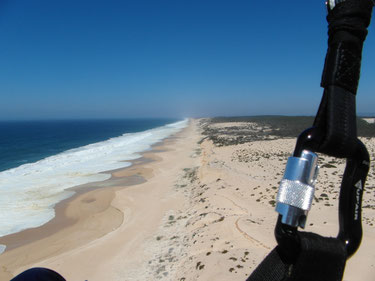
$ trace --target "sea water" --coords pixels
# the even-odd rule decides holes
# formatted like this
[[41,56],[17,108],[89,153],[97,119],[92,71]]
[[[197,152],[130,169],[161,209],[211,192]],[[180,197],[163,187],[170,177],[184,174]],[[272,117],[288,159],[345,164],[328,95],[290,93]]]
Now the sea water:
[[[107,171],[126,167],[132,164],[129,161],[140,157],[140,153],[149,149],[154,144],[179,131],[188,125],[188,120],[165,124],[167,120],[142,120],[127,120],[122,122],[118,121],[77,121],[80,125],[70,120],[70,129],[66,129],[66,122],[49,124],[50,129],[42,128],[45,123],[34,126],[38,130],[34,131],[29,129],[34,125],[30,122],[27,127],[30,132],[26,133],[30,136],[22,141],[17,137],[23,133],[13,131],[13,136],[4,136],[4,129],[0,135],[0,146],[18,148],[13,143],[18,143],[19,150],[12,153],[19,155],[11,157],[7,154],[12,163],[4,163],[4,156],[2,160],[2,167],[19,162],[29,162],[0,172],[0,237],[9,234],[15,233],[25,229],[41,226],[50,220],[55,216],[54,206],[59,202],[75,194],[69,188],[87,183],[109,179],[111,175]],[[24,142],[33,142],[35,148],[32,154],[27,147],[31,144],[20,144]],[[94,139],[105,139],[100,141],[77,147],[77,144],[90,142]],[[120,122],[107,132],[103,133],[104,127],[113,126],[113,122]],[[77,132],[72,134],[71,126],[79,126],[73,130]],[[62,150],[62,151],[52,155],[46,156],[47,154]],[[121,130],[127,132],[123,134],[117,133]],[[118,135],[108,138],[106,137],[112,134]],[[39,157],[37,161],[31,162],[30,161]],[[59,137],[61,130],[65,133]],[[48,143],[48,138],[54,139]],[[66,150],[70,146],[75,147]],[[76,136],[82,134],[81,138]]]

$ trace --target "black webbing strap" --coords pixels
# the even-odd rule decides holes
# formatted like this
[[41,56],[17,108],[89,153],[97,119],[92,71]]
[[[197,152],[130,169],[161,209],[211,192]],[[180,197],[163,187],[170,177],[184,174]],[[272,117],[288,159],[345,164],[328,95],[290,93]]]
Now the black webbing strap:
[[271,251],[271,252],[255,270],[247,280],[248,281],[334,281],[338,281],[342,280],[344,270],[346,261],[346,251],[343,243],[335,238],[328,238],[312,233],[304,232],[300,232],[301,250],[296,262],[293,264],[289,264],[284,261],[279,253],[279,245]]
[[326,86],[320,106],[314,122],[314,127],[318,128],[323,132],[325,136],[323,141],[317,151],[331,156],[343,158],[351,158],[355,149],[357,140],[357,136],[355,95],[340,87],[334,86]]
[[367,28],[370,23],[373,4],[373,0],[346,0],[337,4],[331,12],[330,10],[327,17],[328,25],[328,49],[322,77],[321,87],[325,87],[335,85],[343,88],[356,95],[360,74],[361,58],[363,43],[367,35]]
[[327,19],[329,24],[328,29],[328,48],[322,78],[321,86],[325,88],[323,96],[314,124],[318,128],[325,133],[325,138],[321,144],[318,151],[336,157],[351,157],[354,152],[357,136],[355,104],[355,97],[357,90],[360,75],[360,71],[363,43],[367,35],[367,31],[371,18],[372,9],[374,4],[372,0],[347,0],[337,4],[331,12],[330,10]]

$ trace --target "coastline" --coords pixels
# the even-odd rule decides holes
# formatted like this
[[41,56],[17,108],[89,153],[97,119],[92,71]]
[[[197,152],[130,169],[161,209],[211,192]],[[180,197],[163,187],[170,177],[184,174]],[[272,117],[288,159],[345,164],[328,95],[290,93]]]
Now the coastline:
[[[276,244],[273,232],[277,217],[274,207],[278,183],[282,177],[287,159],[295,146],[295,137],[282,137],[268,133],[270,129],[256,123],[246,122],[212,122],[204,119],[190,120],[189,126],[178,133],[153,146],[151,151],[147,151],[128,168],[112,171],[112,187],[109,180],[101,183],[104,188],[78,195],[75,202],[66,202],[65,222],[71,219],[72,225],[59,229],[51,235],[0,255],[0,261],[3,266],[0,276],[2,280],[33,266],[48,267],[60,273],[68,280],[160,280],[164,281],[245,280]],[[307,220],[306,230],[326,236],[336,236],[338,228],[338,192],[345,161],[320,155],[321,168],[312,209]],[[373,196],[375,185],[374,163],[372,163],[363,199],[363,225],[364,233],[362,243],[358,251],[347,263],[343,281],[357,280],[360,275],[362,280],[371,281],[375,273],[375,255],[372,250],[375,246],[375,200]],[[369,150],[372,160],[375,155],[375,138],[361,138]],[[121,181],[133,177],[133,185],[123,186]],[[102,204],[101,209],[93,204]]]
[[164,139],[152,145],[150,149],[140,153],[142,157],[132,160],[127,160],[132,166],[105,172],[111,174],[111,178],[101,182],[90,183],[70,188],[76,194],[56,204],[55,209],[55,217],[50,221],[39,227],[28,229],[9,235],[0,238],[0,244],[8,245],[4,253],[0,255],[0,262],[2,266],[0,273],[0,280],[8,280],[23,270],[18,268],[28,268],[33,264],[51,256],[55,256],[86,244],[107,234],[116,229],[123,223],[124,217],[123,213],[111,205],[117,191],[132,186],[136,186],[145,182],[154,175],[151,169],[144,166],[161,160],[158,154],[167,150],[166,145],[171,145],[186,128],[179,132]]
[[[128,173],[128,176],[126,176],[116,183],[116,178],[114,178],[113,173],[118,173],[109,171],[111,178],[101,182],[95,182],[69,188],[68,190],[74,191],[74,195],[57,203],[54,208],[55,210],[55,217],[43,225],[38,227],[26,229],[19,232],[0,237],[0,244],[4,244],[7,245],[5,253],[6,252],[36,241],[49,236],[64,228],[71,226],[77,223],[78,217],[85,216],[88,214],[73,215],[75,214],[67,214],[68,210],[67,210],[71,204],[76,205],[81,203],[78,202],[91,203],[90,197],[101,198],[104,202],[98,202],[99,205],[108,207],[114,196],[114,186],[120,185],[124,187],[139,184],[145,182],[143,175],[134,173],[135,174]],[[143,157],[130,161],[133,165],[138,166],[138,162],[149,160]],[[100,192],[100,197],[97,193],[103,188],[105,188],[106,192]],[[119,169],[119,171],[130,169],[133,166],[130,166],[123,169]],[[95,206],[91,211],[97,212]]]

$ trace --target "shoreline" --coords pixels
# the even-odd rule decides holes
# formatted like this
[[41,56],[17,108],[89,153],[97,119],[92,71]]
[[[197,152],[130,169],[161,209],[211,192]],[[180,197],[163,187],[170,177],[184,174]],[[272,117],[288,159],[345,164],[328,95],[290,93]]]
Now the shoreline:
[[[113,193],[114,186],[121,185],[121,188],[125,188],[129,186],[143,183],[147,180],[141,175],[128,173],[129,175],[116,182],[116,177],[114,177],[114,173],[126,173],[126,170],[132,168],[134,169],[145,162],[153,161],[144,157],[143,152],[141,157],[135,160],[127,161],[132,163],[130,166],[112,171],[104,172],[105,173],[111,174],[111,178],[103,181],[84,184],[67,189],[69,191],[74,191],[74,195],[59,202],[54,206],[55,214],[54,218],[42,225],[37,227],[25,229],[21,231],[0,237],[0,244],[7,245],[4,253],[17,248],[36,241],[49,236],[59,231],[76,223],[77,219],[67,217],[66,212],[70,204],[77,204],[76,201],[85,201],[84,199],[78,200],[82,197],[90,197],[90,193],[94,193],[92,197],[98,197],[94,194],[100,190],[105,188],[107,192]],[[19,239],[26,237],[28,239]]]
[[[76,186],[66,189],[68,191],[74,191],[73,195],[56,203],[54,207],[55,215],[51,220],[41,226],[25,229],[15,233],[10,234],[0,237],[0,244],[7,246],[4,253],[13,249],[46,237],[58,231],[75,223],[72,219],[65,216],[65,212],[71,202],[79,200],[77,198],[87,193],[96,192],[104,187],[108,192],[111,188],[121,186],[120,188],[125,188],[129,186],[141,184],[147,181],[150,176],[150,172],[142,168],[142,165],[159,160],[156,154],[165,150],[160,149],[168,140],[173,138],[181,132],[176,133],[154,144],[147,150],[139,153],[141,157],[131,160],[123,160],[131,164],[127,167],[101,172],[103,174],[111,174],[110,178],[103,181],[92,182]],[[23,242],[17,242],[21,239],[17,238],[26,236],[32,236]]]
[[[43,225],[38,227],[26,229],[19,232],[7,235],[0,238],[0,244],[6,245],[6,249],[0,256],[0,262],[3,266],[0,272],[0,279],[4,280],[12,278],[14,269],[38,262],[47,257],[60,254],[81,246],[101,237],[115,230],[123,223],[124,215],[118,210],[110,205],[115,196],[115,192],[131,186],[136,186],[147,182],[147,180],[154,176],[152,170],[144,167],[146,165],[155,162],[161,161],[159,153],[166,151],[165,146],[176,140],[180,134],[190,126],[190,125],[180,131],[154,144],[148,150],[138,153],[142,156],[133,160],[124,160],[132,164],[128,167],[102,172],[111,175],[109,179],[98,182],[89,183],[73,187],[68,189],[74,191],[74,195],[57,203],[54,208],[55,210],[55,217],[51,220]],[[66,246],[62,244],[56,245],[54,249],[45,249],[31,258],[24,258],[19,263],[19,257],[24,253],[28,253],[30,249],[42,249],[44,244],[49,245],[56,236],[66,232],[68,234],[76,233],[75,238],[80,236],[78,240],[64,238],[70,242]],[[101,229],[96,228],[88,231],[81,228],[90,225],[97,225],[97,220],[102,222]],[[100,220],[106,217],[111,217],[106,223]],[[82,236],[82,231],[87,232]]]
[[[74,204],[68,204],[67,217],[74,219],[74,215],[87,214],[87,219],[75,222],[76,228],[69,226],[48,237],[10,251],[15,256],[0,257],[2,265],[1,281],[30,267],[47,267],[58,272],[68,280],[113,281],[138,281],[142,280],[179,281],[233,280],[244,281],[276,245],[274,230],[278,214],[274,210],[278,183],[282,177],[287,159],[295,145],[295,137],[279,137],[266,133],[269,128],[250,122],[210,122],[205,119],[192,120],[188,127],[155,146],[152,151],[146,151],[136,164],[127,168],[113,171],[112,178],[114,185],[85,194]],[[336,236],[338,228],[338,193],[345,160],[319,155],[321,168],[312,209],[308,218],[305,231],[317,233],[324,236]],[[375,189],[374,163],[372,163],[363,198],[363,237],[362,244],[358,251],[347,263],[343,280],[348,281],[357,280],[360,274],[363,281],[373,280],[375,254],[371,251],[375,246],[375,200],[372,195]],[[361,138],[369,150],[371,158],[375,158],[375,138]],[[131,175],[144,181],[135,185],[121,186],[121,180]],[[98,199],[106,200],[107,206],[94,215],[88,207],[96,205]],[[103,182],[104,187],[111,182]]]

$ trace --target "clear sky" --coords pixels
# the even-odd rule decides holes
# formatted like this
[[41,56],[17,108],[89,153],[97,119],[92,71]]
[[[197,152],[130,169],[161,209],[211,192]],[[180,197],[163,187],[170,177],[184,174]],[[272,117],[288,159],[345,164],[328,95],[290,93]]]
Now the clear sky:
[[[323,0],[288,1],[218,0],[117,0],[0,0],[0,119],[91,118],[154,117],[190,117],[277,114],[298,115],[302,114],[313,115],[317,110],[322,92],[319,86],[326,48],[327,35],[326,12]],[[375,31],[373,22],[364,49],[360,85],[357,97],[357,112],[362,113],[375,113]]]

